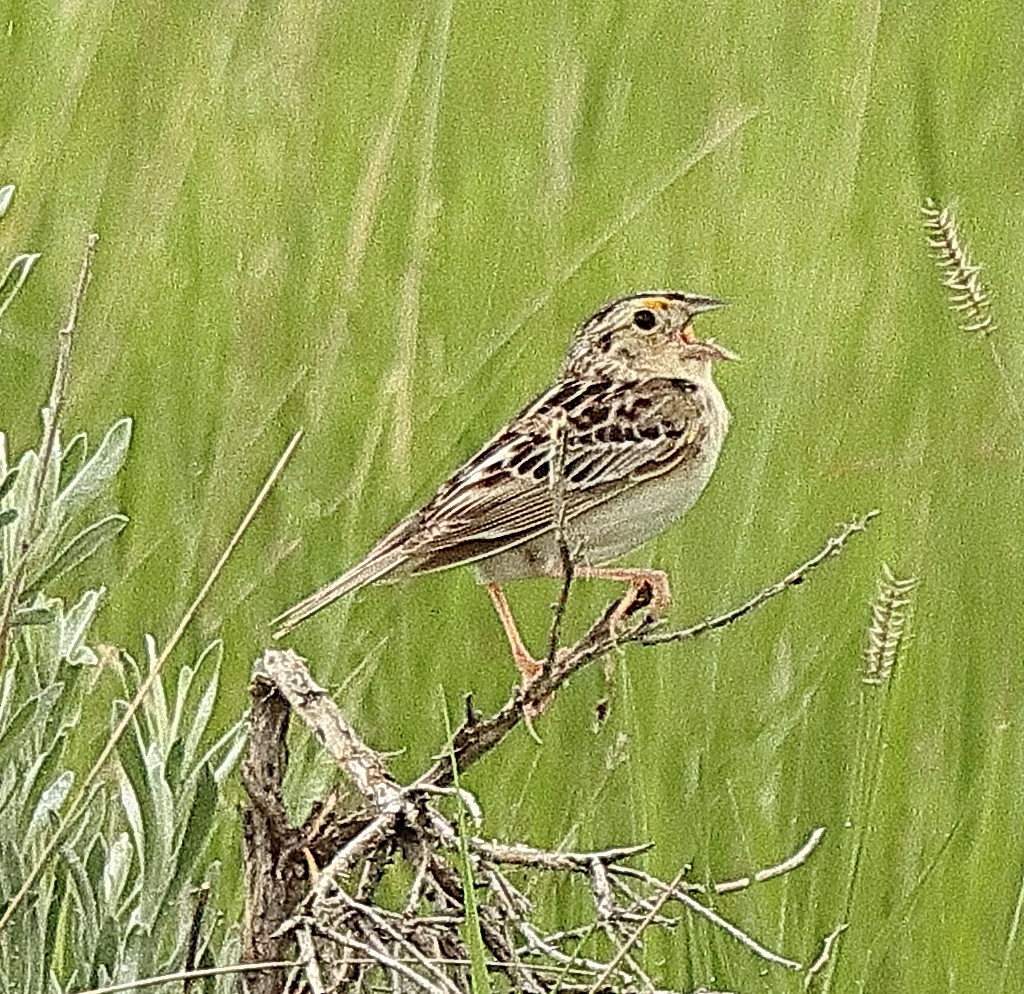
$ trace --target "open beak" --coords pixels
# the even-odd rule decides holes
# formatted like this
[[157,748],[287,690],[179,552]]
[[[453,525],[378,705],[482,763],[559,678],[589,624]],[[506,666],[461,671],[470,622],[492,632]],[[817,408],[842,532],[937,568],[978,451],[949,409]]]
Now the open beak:
[[686,307],[690,314],[694,315],[726,306],[727,302],[717,298],[693,295],[688,295],[686,299]]
[[722,360],[739,361],[741,357],[718,344],[712,339],[701,341],[694,337],[691,328],[692,316],[726,306],[727,302],[717,298],[700,296],[688,296],[687,307],[691,317],[683,330],[683,341],[689,345],[697,345],[709,360]]
[[740,356],[718,344],[712,339],[702,343],[710,359],[718,360],[741,361]]

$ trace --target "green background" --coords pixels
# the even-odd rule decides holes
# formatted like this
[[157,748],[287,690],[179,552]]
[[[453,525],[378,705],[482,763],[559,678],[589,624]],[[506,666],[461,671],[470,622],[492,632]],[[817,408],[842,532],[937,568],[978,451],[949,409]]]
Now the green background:
[[[120,498],[133,523],[95,574],[112,588],[96,635],[140,653],[143,630],[165,640],[294,429],[307,438],[185,640],[183,661],[214,636],[226,639],[224,722],[245,707],[248,671],[273,615],[347,566],[553,376],[575,324],[612,295],[668,286],[726,297],[732,305],[700,325],[745,358],[718,376],[735,421],[715,478],[695,510],[635,558],[670,571],[679,623],[728,607],[809,556],[839,524],[874,506],[883,512],[869,532],[807,584],[725,632],[684,646],[626,650],[607,684],[598,668],[579,677],[540,724],[543,748],[521,733],[467,778],[486,810],[485,834],[574,847],[656,840],[651,867],[670,876],[688,859],[697,877],[730,878],[782,859],[818,824],[829,830],[808,867],[720,903],[721,910],[774,948],[808,963],[836,924],[849,922],[820,990],[1020,991],[1024,981],[1019,915],[1024,898],[1021,487],[1021,290],[1024,7],[1014,3],[610,4],[157,3],[0,3],[0,181],[19,185],[0,248],[45,253],[0,331],[0,404],[15,451],[34,442],[55,343],[87,231],[102,237],[75,347],[68,427],[98,433],[124,413],[137,425]],[[444,739],[436,685],[488,708],[503,700],[513,677],[499,625],[468,572],[364,592],[299,629],[293,641],[363,731],[409,777]],[[926,195],[957,203],[1001,326],[989,342],[958,330],[925,245],[918,209]],[[798,992],[803,979],[763,963],[700,921],[653,947],[663,985]],[[865,634],[881,563],[919,579],[910,639],[886,688],[862,685]],[[535,652],[543,645],[554,586],[535,582],[510,591]],[[578,633],[615,588],[576,587],[568,627]],[[595,729],[594,704],[609,693],[612,716]],[[560,891],[547,894],[553,917],[572,904]]]

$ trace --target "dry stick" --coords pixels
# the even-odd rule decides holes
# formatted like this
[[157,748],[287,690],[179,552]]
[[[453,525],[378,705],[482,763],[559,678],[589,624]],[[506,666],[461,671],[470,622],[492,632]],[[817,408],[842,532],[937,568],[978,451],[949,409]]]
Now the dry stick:
[[620,920],[601,922],[601,929],[608,941],[614,944],[626,942],[624,961],[634,972],[649,994],[653,994],[655,987],[653,979],[648,975],[639,962],[628,949],[628,941],[624,925]]
[[[614,875],[624,875],[643,880],[663,892],[653,906],[656,911],[671,897],[725,931],[746,948],[758,956],[770,962],[795,970],[803,969],[799,962],[781,956],[768,949],[730,922],[692,897],[679,883],[668,890],[663,882],[641,871],[636,871],[631,868],[615,866],[609,871]],[[643,906],[650,907],[650,902],[640,899]]]
[[647,852],[653,848],[653,843],[648,843],[593,852],[582,853],[540,850],[521,843],[505,844],[474,838],[469,843],[477,854],[498,863],[541,868],[551,870],[573,870],[589,872],[591,865],[596,862],[606,865]]
[[[525,899],[504,877],[501,873],[490,867],[483,866],[482,875],[487,882],[488,888],[496,896],[499,907],[505,908],[504,924],[514,923],[529,913],[529,908],[525,903]],[[506,933],[507,966],[502,967],[519,991],[525,992],[543,988],[532,974],[530,966],[524,963],[510,936]]]
[[808,967],[804,982],[805,991],[810,988],[814,978],[827,964],[830,960],[833,947],[839,937],[848,927],[848,923],[842,923],[823,939],[822,951],[812,964]]
[[565,533],[566,519],[566,482],[564,473],[568,443],[566,412],[562,411],[552,421],[549,463],[549,475],[554,533],[561,564],[562,581],[550,629],[546,661],[546,666],[551,667],[556,658],[563,620],[574,575],[574,563]]
[[[690,893],[725,895],[747,889],[754,884],[766,881],[790,872],[805,864],[824,836],[826,829],[819,827],[813,830],[803,845],[793,854],[777,864],[757,871],[749,876],[729,881],[707,885],[695,882],[686,882],[679,884],[680,888]],[[634,901],[638,900],[632,891],[620,878],[627,877],[655,886],[661,886],[661,881],[644,872],[631,867],[613,866],[609,868],[612,883],[618,886]]]
[[0,610],[0,669],[5,661],[7,640],[13,614],[19,597],[30,550],[36,537],[37,522],[45,480],[52,457],[67,389],[72,345],[80,308],[90,279],[91,265],[99,235],[92,233],[88,236],[76,286],[72,296],[66,323],[58,332],[57,355],[49,400],[43,412],[43,434],[40,446],[37,473],[26,510],[24,529],[18,561],[9,579],[3,606]]
[[392,957],[369,944],[337,931],[318,921],[309,920],[307,925],[324,937],[344,946],[361,952],[371,960],[403,976],[432,994],[443,994],[441,990],[424,977],[405,965],[403,961]]
[[[589,880],[597,917],[592,926],[598,926],[612,944],[619,944],[625,941],[624,919],[616,907],[612,891],[611,880],[607,865],[599,860],[593,860],[589,868]],[[637,960],[627,951],[631,942],[626,942],[627,952],[623,958],[628,966],[644,985],[649,992],[654,990],[654,983]],[[651,916],[638,916],[637,920],[649,926],[652,922]]]
[[[298,990],[300,976],[304,971],[305,962],[300,960],[298,965],[290,970],[282,994],[293,994],[293,992]],[[243,994],[249,994],[248,988]]]
[[599,918],[605,920],[611,918],[615,910],[615,906],[611,890],[610,879],[606,865],[596,858],[591,863],[589,869],[591,889],[594,897],[596,910]]
[[304,964],[305,971],[311,994],[325,994],[323,982],[311,934],[308,926],[297,929],[297,941]]
[[[709,890],[717,894],[732,893],[763,881],[791,872],[805,863],[819,843],[825,832],[825,828],[816,828],[801,847],[792,855],[778,864],[755,872],[752,876],[707,887],[693,883],[684,884],[682,879],[686,868],[679,874],[675,883],[666,891],[662,881],[642,871],[629,867],[614,865],[606,867],[611,882],[623,888],[625,892],[637,905],[648,909],[648,915],[642,927],[648,927],[652,915],[658,912],[672,890],[677,900],[721,927],[752,952],[774,963],[793,969],[803,969],[799,963],[782,957],[768,950],[751,937],[688,895],[692,892],[705,893]],[[619,876],[637,879],[653,888],[663,890],[659,901],[653,905],[647,900],[636,895],[621,883]]]
[[[521,721],[524,708],[543,710],[555,691],[577,669],[626,642],[639,642],[644,645],[684,641],[733,623],[791,587],[799,585],[815,569],[831,557],[841,553],[852,536],[865,530],[866,526],[880,511],[872,510],[843,528],[839,534],[831,537],[820,551],[776,583],[764,589],[738,607],[686,629],[667,633],[650,633],[650,624],[642,623],[632,630],[613,636],[609,627],[609,619],[618,605],[613,605],[579,642],[558,656],[530,686],[512,698],[496,713],[469,726],[465,724],[456,731],[454,749],[460,770],[464,770],[490,751]],[[452,779],[451,759],[445,754],[415,784],[449,785]]]
[[673,892],[681,882],[687,871],[685,865],[677,874],[674,880],[653,904],[644,920],[639,924],[630,937],[619,949],[604,971],[592,985],[588,994],[595,994],[617,966],[627,955],[630,948],[637,943],[644,932],[649,926],[662,907],[670,898]]
[[764,589],[741,605],[719,616],[709,619],[689,628],[672,632],[643,634],[623,640],[638,641],[645,645],[682,641],[732,623],[789,588],[803,582],[807,574],[831,556],[838,555],[852,535],[865,531],[867,524],[881,513],[875,508],[855,521],[844,526],[839,534],[830,538],[822,550],[802,564],[778,582]]
[[253,973],[271,969],[282,969],[305,965],[302,960],[274,960],[272,961],[243,963],[153,976],[80,992],[75,994],[123,994],[148,987],[155,986],[181,981],[233,974]]
[[178,643],[235,549],[283,471],[304,433],[300,429],[293,436],[272,470],[195,598],[186,611],[120,720],[80,787],[65,816],[59,823],[54,833],[33,866],[21,887],[11,900],[0,920],[0,932],[10,920],[76,815],[86,794],[102,770],[144,699],[157,679],[163,666]]
[[[363,854],[374,846],[391,831],[405,803],[403,798],[398,797],[344,846],[319,873],[318,877],[305,902],[316,908],[327,896],[336,879],[346,873]],[[294,926],[294,919],[289,919],[279,928],[278,934]]]
[[[523,935],[528,945],[528,951],[541,953],[561,965],[561,969],[566,972],[584,969],[591,975],[606,970],[608,965],[579,955],[569,955],[551,944],[541,936],[528,921],[516,921],[516,926]],[[615,966],[620,980],[625,983],[631,983],[636,979],[627,972]],[[531,963],[530,969],[534,968]]]
[[284,697],[292,708],[310,728],[316,738],[346,773],[356,788],[373,808],[379,810],[390,804],[402,789],[389,773],[380,754],[367,745],[343,715],[326,691],[313,680],[306,666],[306,660],[290,649],[266,649],[254,666],[254,677],[270,682]]
[[[456,966],[467,967],[471,964],[468,958],[461,958],[437,956],[430,959],[432,963],[442,966]],[[538,972],[561,973],[565,967],[538,963],[529,965],[529,970]],[[493,960],[486,960],[488,966],[496,969],[507,970],[514,969],[517,964],[512,961]],[[371,965],[380,963],[379,959],[353,957],[348,961],[357,965]],[[592,978],[594,971],[576,968],[564,972]],[[407,963],[414,962],[405,958],[395,956],[394,961],[400,963]],[[85,992],[85,994],[96,994],[96,992]]]
[[[591,977],[604,966],[599,963],[590,963],[579,956],[577,949],[571,957],[563,953],[541,936],[528,920],[531,910],[530,902],[495,866],[483,864],[483,874],[500,907],[504,909],[503,917],[526,939],[527,945],[521,950],[510,943],[509,953],[518,964],[517,975],[529,982],[530,988],[544,990],[544,985],[530,973],[536,969],[536,964],[524,961],[523,956],[539,953],[548,955],[560,965],[555,981],[556,991],[562,986],[562,979],[570,971],[576,972],[580,969],[572,965],[579,961],[585,969],[583,975]],[[520,982],[520,989],[526,990],[526,984]],[[626,976],[625,981],[630,982],[632,978]]]
[[338,888],[337,892],[342,902],[348,907],[366,917],[401,947],[407,950],[411,957],[435,977],[441,986],[454,994],[460,994],[459,990],[449,978],[426,958],[412,942],[407,939],[372,906],[356,901],[342,888]]
[[[266,649],[253,668],[255,676],[274,685],[311,730],[316,738],[346,773],[356,788],[376,812],[375,817],[340,849],[318,876],[305,902],[314,908],[326,898],[336,878],[347,872],[356,861],[386,835],[407,803],[406,791],[391,777],[380,754],[365,744],[323,688],[315,683],[305,666],[305,660],[290,649]],[[277,932],[294,927],[295,918],[285,922]]]
[[[356,862],[391,831],[398,817],[410,802],[409,797],[422,792],[417,783],[404,788],[392,778],[381,755],[366,744],[346,719],[329,695],[314,682],[305,666],[305,660],[291,650],[267,649],[255,665],[256,677],[273,683],[323,746],[348,775],[354,785],[375,810],[377,815],[338,851],[318,876],[303,905],[315,908],[326,898],[336,879],[349,871]],[[431,808],[427,807],[426,814],[432,831],[443,841],[456,838],[453,828]],[[295,918],[283,923],[278,932],[294,927]]]
[[[790,872],[804,864],[817,847],[825,833],[825,827],[818,827],[812,831],[803,846],[787,859],[773,866],[757,871],[751,876],[711,885],[710,889],[716,894],[726,894],[745,889],[755,883],[762,882]],[[695,884],[694,889],[705,890],[704,885]]]
[[[378,816],[345,846],[319,878],[310,896],[314,906],[326,897],[334,879],[389,831],[412,793],[422,786],[433,785],[428,774],[406,789],[401,787],[390,777],[379,754],[364,744],[322,689],[312,681],[300,657],[288,651],[268,650],[260,661],[264,675],[278,684],[293,706],[352,777],[366,797],[378,807]],[[626,867],[614,867],[614,871],[638,876],[660,891],[657,903],[644,902],[649,911],[641,923],[644,929],[656,918],[659,906],[672,897],[721,927],[758,956],[793,969],[801,965],[777,955],[686,894],[678,884],[668,887],[662,882]],[[823,550],[780,581],[723,618],[737,619],[771,597],[800,582],[807,572],[841,549],[850,535],[860,530],[876,512],[872,512],[829,541]],[[607,627],[608,613],[569,653],[589,659],[616,644]],[[796,855],[756,879],[763,879],[790,870],[805,860],[820,836],[817,832]],[[581,663],[563,660],[549,680],[564,680]],[[513,855],[515,862],[530,862],[531,853],[524,847],[505,847],[500,855]],[[686,633],[672,633],[672,638],[690,637],[717,626],[712,618]],[[526,922],[518,923],[530,943],[550,948]],[[479,856],[488,845],[480,840],[473,840]],[[281,929],[296,928],[299,918],[282,924]],[[591,853],[589,861],[571,868],[588,869],[594,857]],[[626,634],[636,640],[642,627]],[[434,819],[434,829],[443,819],[429,811]],[[578,962],[561,954],[561,962]],[[632,942],[636,941],[643,930],[638,928]],[[522,704],[514,699],[505,708]],[[617,856],[627,855],[629,851],[618,851]],[[451,830],[446,821],[441,827]]]

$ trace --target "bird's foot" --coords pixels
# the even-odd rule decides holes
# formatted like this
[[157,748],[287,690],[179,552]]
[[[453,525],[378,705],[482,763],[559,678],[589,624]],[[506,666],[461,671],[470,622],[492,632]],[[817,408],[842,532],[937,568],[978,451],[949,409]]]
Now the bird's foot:
[[667,574],[661,570],[637,568],[584,568],[577,571],[577,575],[586,578],[613,580],[626,583],[628,588],[614,608],[609,618],[609,629],[614,638],[624,621],[641,610],[646,609],[646,618],[650,621],[658,620],[671,604],[672,598]]

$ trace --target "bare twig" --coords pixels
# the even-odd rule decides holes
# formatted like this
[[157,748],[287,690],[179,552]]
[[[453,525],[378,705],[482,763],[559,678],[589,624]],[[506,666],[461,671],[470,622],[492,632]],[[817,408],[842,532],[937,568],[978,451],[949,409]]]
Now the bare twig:
[[[533,966],[543,964],[562,967],[553,985],[568,990],[567,971],[583,971],[589,983],[577,989],[595,991],[613,977],[616,989],[625,992],[651,991],[655,985],[632,953],[649,927],[671,927],[677,921],[660,913],[669,900],[677,902],[717,926],[765,961],[791,969],[801,969],[800,963],[774,952],[690,895],[693,885],[684,882],[685,867],[670,884],[620,862],[647,847],[625,847],[589,853],[546,852],[527,846],[468,840],[469,859],[463,871],[477,882],[463,883],[434,847],[452,850],[458,841],[452,826],[425,802],[415,784],[403,789],[388,778],[394,792],[386,805],[334,859],[348,868],[361,858],[365,869],[396,831],[411,833],[416,840],[410,851],[418,893],[433,892],[435,907],[460,909],[465,886],[486,887],[491,897],[480,905],[479,930],[490,953],[488,968],[503,969],[521,991],[546,994],[552,987]],[[408,901],[404,915],[372,904],[370,888],[357,900],[336,885],[338,874],[329,866],[317,879],[299,915],[283,923],[278,933],[331,939],[346,952],[317,960],[334,964],[331,984],[357,982],[363,967],[351,953],[360,953],[393,977],[400,976],[435,994],[451,994],[465,984],[465,973],[453,978],[438,964],[444,948],[461,951],[454,959],[462,963],[464,946],[457,930],[465,917],[458,914],[415,916]],[[501,864],[589,876],[597,914],[590,927],[542,936],[533,924],[531,904],[498,870]],[[323,740],[331,740],[334,719],[324,722],[334,704],[307,678],[293,672],[292,689],[299,708],[315,707]],[[822,836],[817,829],[792,857],[740,880],[718,886],[723,893],[789,872],[804,864]],[[597,928],[618,947],[608,963],[580,956],[581,946]],[[612,887],[623,888],[623,880],[636,880],[646,892],[645,896],[625,888],[631,907],[617,907]],[[526,948],[519,952],[503,937],[509,927],[525,938]],[[302,661],[291,653],[287,669],[302,669]],[[382,800],[380,792],[367,788],[367,796]],[[344,739],[343,755],[351,755],[351,743]],[[303,945],[304,963],[314,962]],[[575,941],[575,949],[561,946]]]
[[[305,892],[304,882],[308,874],[296,855],[298,833],[289,826],[282,794],[287,764],[286,739],[291,711],[282,695],[268,692],[260,685],[249,688],[252,697],[248,725],[248,741],[240,772],[243,786],[251,802],[242,813],[246,899],[242,923],[242,958],[249,960],[282,959],[294,954],[292,938],[276,935],[279,926],[290,914]],[[280,994],[280,977],[265,975],[254,979],[245,994]]]
[[308,985],[312,994],[325,994],[323,982],[316,951],[309,928],[301,927],[296,930],[297,941],[304,965]]
[[5,663],[12,618],[21,595],[25,572],[32,546],[36,539],[44,485],[50,467],[67,389],[72,346],[80,309],[90,278],[92,260],[99,235],[92,233],[88,237],[75,288],[73,292],[66,321],[58,333],[57,355],[48,403],[43,410],[43,431],[39,450],[36,474],[21,528],[17,562],[7,580],[3,605],[0,609],[0,671]]
[[807,969],[804,981],[805,990],[810,989],[815,978],[830,961],[833,948],[840,935],[848,928],[848,923],[841,923],[831,933],[824,938],[820,954]]
[[[751,952],[769,962],[794,970],[802,970],[802,965],[798,962],[779,955],[766,948],[746,933],[714,911],[697,901],[678,882],[670,886],[660,885],[661,894],[656,905],[658,909],[670,899],[677,901],[724,931]],[[648,876],[656,885],[661,883]]]
[[789,857],[774,866],[759,870],[751,876],[712,885],[711,889],[717,894],[726,894],[745,889],[755,883],[766,881],[791,872],[806,862],[817,847],[825,833],[825,827],[818,827],[813,830],[803,845]]
[[280,960],[261,962],[241,963],[224,966],[177,972],[142,978],[118,984],[76,992],[76,994],[124,994],[145,988],[180,982],[188,982],[192,980],[233,974],[252,973],[290,968],[303,965],[301,960]]
[[441,990],[425,977],[413,970],[402,961],[391,956],[385,951],[345,933],[332,929],[317,921],[312,927],[325,937],[339,944],[363,953],[368,959],[381,965],[403,977],[432,994],[442,994]]
[[267,649],[254,666],[254,677],[269,682],[281,692],[295,711],[310,727],[317,739],[346,773],[353,784],[374,809],[380,810],[389,805],[400,791],[400,787],[389,774],[381,755],[367,745],[347,721],[323,688],[313,681],[303,659],[291,650]]
[[840,533],[829,539],[821,550],[777,582],[765,588],[738,607],[686,629],[664,633],[642,634],[636,639],[647,645],[686,640],[733,623],[771,599],[783,593],[789,588],[803,583],[812,571],[830,557],[840,554],[848,541],[853,535],[864,531],[868,523],[881,513],[877,510],[871,510],[855,521],[844,526]]
[[461,994],[459,988],[439,969],[422,954],[417,947],[402,935],[375,907],[355,901],[340,887],[336,892],[342,902],[365,918],[377,925],[380,930],[392,938],[400,948],[406,950],[412,960],[420,964],[429,974],[433,976],[441,988],[453,994]]
[[[583,967],[592,974],[606,972],[608,964],[577,955],[568,955],[550,943],[536,931],[535,927],[524,921],[518,921],[517,926],[527,942],[528,951],[535,954],[541,954],[568,969]],[[613,966],[611,972],[606,974],[606,978],[616,972],[624,984],[632,984],[636,979],[627,972]]]
[[591,890],[594,898],[598,918],[604,920],[611,918],[615,911],[614,901],[611,889],[610,879],[606,865],[599,860],[593,860],[589,868]]
[[326,898],[337,879],[348,873],[360,858],[364,857],[392,831],[399,814],[403,808],[404,800],[401,796],[397,796],[394,801],[390,802],[366,827],[349,841],[320,872],[307,900],[314,907]]
[[670,899],[686,873],[686,866],[677,873],[672,882],[652,905],[648,914],[641,922],[626,942],[621,946],[616,955],[597,979],[593,983],[588,994],[596,994],[602,985],[621,960],[625,958],[630,948],[638,942],[642,934],[649,926],[662,907]]
[[[804,864],[818,845],[824,830],[816,828],[795,853],[778,863],[736,880],[705,886],[684,880],[686,867],[669,883],[624,863],[649,847],[623,847],[594,852],[561,852],[464,837],[432,804],[432,795],[461,793],[455,773],[496,745],[530,708],[541,709],[575,670],[624,642],[642,642],[652,635],[652,624],[629,616],[612,631],[613,604],[574,646],[557,650],[542,674],[524,692],[515,694],[494,717],[482,720],[472,709],[450,743],[450,752],[410,785],[403,786],[390,775],[384,757],[362,741],[324,690],[311,679],[301,658],[287,650],[269,650],[259,659],[258,674],[283,693],[353,782],[366,804],[332,829],[338,845],[324,870],[313,869],[314,882],[292,916],[281,924],[276,933],[335,943],[317,954],[322,971],[330,969],[329,987],[362,985],[369,975],[376,984],[374,964],[397,986],[413,984],[434,994],[452,994],[470,982],[464,965],[504,970],[511,983],[525,994],[592,994],[609,985],[619,994],[638,994],[656,989],[638,956],[646,929],[674,927],[680,920],[661,911],[671,901],[712,923],[764,961],[793,970],[803,969],[800,962],[772,951],[693,895],[730,893],[793,871]],[[528,871],[567,872],[588,881],[595,909],[590,923],[543,936],[534,923],[532,905],[502,872],[505,865]],[[691,638],[734,621],[806,578],[810,572],[834,554],[877,513],[872,512],[841,530],[813,557],[739,607],[684,631],[667,633],[668,640]],[[397,903],[405,912],[387,910],[373,898],[389,862],[400,853],[413,870]],[[608,962],[580,955],[595,931],[606,937],[615,950]],[[468,957],[462,932],[470,926],[482,941],[488,956]],[[355,898],[339,881],[362,866]],[[321,827],[340,817],[326,804],[316,820]],[[462,841],[463,860],[459,871],[450,860]],[[425,902],[434,914],[417,914]]]
[[553,418],[549,461],[549,479],[555,540],[561,564],[562,581],[551,624],[545,664],[549,667],[554,663],[558,649],[564,617],[574,575],[574,563],[566,534],[566,490],[565,467],[568,442],[567,421],[563,410],[560,417]]
[[[880,513],[872,509],[854,522],[844,526],[840,533],[828,539],[822,549],[780,580],[761,591],[737,607],[685,629],[664,633],[652,633],[650,623],[641,620],[633,628],[612,632],[610,620],[619,604],[611,605],[605,613],[575,645],[556,654],[555,658],[529,686],[516,692],[499,711],[487,718],[464,723],[456,730],[452,750],[463,771],[492,749],[520,723],[525,712],[540,713],[546,708],[555,692],[576,670],[611,651],[620,644],[634,642],[649,645],[688,640],[733,623],[789,589],[803,583],[812,572],[830,558],[840,554],[853,536],[864,531],[868,523]],[[442,755],[417,783],[447,786],[452,782],[452,762],[449,755]]]
[[469,841],[473,851],[496,863],[532,867],[555,871],[566,870],[588,872],[592,864],[596,862],[606,865],[644,853],[654,847],[651,843],[627,847],[621,847],[587,853],[580,853],[564,851],[545,851],[522,844],[503,844],[474,838]]

